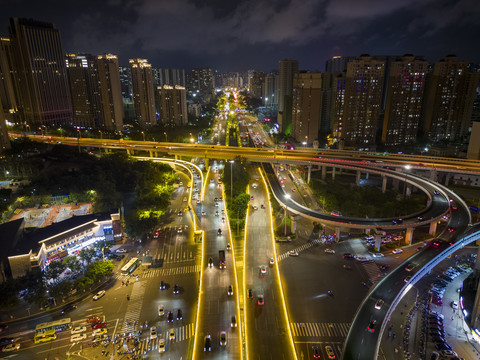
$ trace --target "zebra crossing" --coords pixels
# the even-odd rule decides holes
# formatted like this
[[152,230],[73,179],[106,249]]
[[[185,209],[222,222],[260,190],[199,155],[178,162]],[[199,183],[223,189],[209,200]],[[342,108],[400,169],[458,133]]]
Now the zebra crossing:
[[[165,332],[165,343],[177,343],[188,339],[194,336],[194,323],[191,323],[174,329],[175,333],[175,339],[169,339],[167,330]],[[150,338],[146,338],[141,340],[138,346],[138,352],[142,353],[154,350],[158,350],[158,346],[160,339],[164,337],[160,334],[158,337],[152,340]]]
[[127,322],[132,324],[139,321],[140,313],[142,308],[143,298],[146,288],[146,282],[142,281],[140,282],[134,282],[133,287],[132,293],[130,295],[130,300],[128,304],[121,332],[123,333],[127,332],[128,328]]
[[166,249],[164,252],[162,248],[159,254],[154,258],[162,259],[166,263],[174,263],[190,261],[194,259],[196,254],[196,251],[190,250],[174,251],[176,250],[171,251],[170,249]]
[[[200,272],[201,266],[199,265],[193,265],[189,266],[186,266],[170,268],[154,269],[149,269],[140,274],[141,279],[146,278],[158,277],[169,276],[180,275],[185,274],[196,273]],[[123,275],[119,273],[115,273],[112,277],[118,280],[125,280],[129,279],[129,275]]]
[[362,266],[366,272],[372,285],[375,285],[386,275],[380,271],[378,266],[375,262],[371,261],[367,262],[362,262],[361,264]]
[[351,323],[321,323],[317,322],[311,323],[302,323],[292,322],[291,325],[292,333],[294,337],[340,337],[344,338],[347,336]]
[[[299,253],[308,249],[309,248],[321,243],[321,240],[317,239],[310,241],[296,248],[289,250],[291,251],[295,251]],[[286,252],[277,256],[277,262],[282,260],[288,257],[289,256],[288,252]]]

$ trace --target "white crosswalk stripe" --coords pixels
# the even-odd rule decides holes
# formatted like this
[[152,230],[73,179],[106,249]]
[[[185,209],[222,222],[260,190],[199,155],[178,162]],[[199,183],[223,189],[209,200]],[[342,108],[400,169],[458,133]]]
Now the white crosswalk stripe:
[[146,282],[140,281],[142,282],[134,282],[133,287],[132,293],[130,295],[130,299],[128,303],[127,308],[125,315],[124,321],[121,332],[123,333],[128,331],[130,326],[127,326],[126,322],[132,324],[139,321],[140,314],[142,306],[143,301],[143,297],[146,289]]
[[150,269],[145,271],[142,276],[143,278],[160,277],[165,276],[169,276],[185,274],[196,273],[200,272],[201,266],[199,265],[189,265],[191,266],[186,266],[170,268],[154,269]]
[[161,336],[149,341],[148,338],[142,340],[139,345],[139,352],[142,353],[149,348],[151,352],[153,350],[158,350],[158,344],[160,338],[165,338],[165,342],[175,343],[183,341],[188,339],[194,336],[194,323],[189,324],[175,328],[175,339],[171,341],[168,337],[168,331],[166,331],[164,335]]
[[375,262],[371,261],[369,262],[361,262],[362,266],[367,273],[370,281],[374,286],[376,284],[386,275],[380,271],[378,266]]
[[300,323],[292,322],[291,325],[292,332],[294,337],[340,337],[344,338],[347,336],[351,323]]
[[[308,249],[309,248],[322,243],[321,240],[317,239],[310,241],[296,248],[292,249],[292,250],[297,252],[299,253]],[[287,252],[277,256],[277,261],[280,261],[288,257],[289,256],[288,252]]]

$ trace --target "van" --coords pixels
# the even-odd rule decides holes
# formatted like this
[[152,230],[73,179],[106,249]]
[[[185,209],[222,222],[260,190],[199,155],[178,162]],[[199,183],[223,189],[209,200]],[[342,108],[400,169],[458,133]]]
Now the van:
[[439,353],[438,353],[434,351],[435,352],[432,352],[430,359],[431,360],[438,360],[440,356]]

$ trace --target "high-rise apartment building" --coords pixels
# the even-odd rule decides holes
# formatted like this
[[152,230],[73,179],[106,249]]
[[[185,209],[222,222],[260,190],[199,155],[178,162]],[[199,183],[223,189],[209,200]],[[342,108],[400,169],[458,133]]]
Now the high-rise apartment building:
[[71,102],[63,50],[59,32],[53,24],[37,21],[31,19],[11,18],[9,31],[13,49],[14,80],[18,89],[18,104],[23,120],[30,124],[43,125],[58,125],[70,123],[72,117]]
[[120,84],[121,82],[122,97],[124,101],[129,100],[131,101],[132,97],[132,81],[130,67],[128,66],[119,66]]
[[265,73],[260,71],[252,71],[249,75],[249,81],[248,86],[250,93],[253,98],[260,99],[263,97],[263,88],[265,80]]
[[306,142],[308,145],[318,138],[319,128],[321,119],[322,101],[322,73],[301,73],[295,74],[293,84],[292,119],[292,135],[298,143]]
[[0,111],[0,154],[4,153],[5,151],[6,150],[11,148],[10,140],[9,139],[6,125],[6,121],[5,116],[3,111]]
[[207,103],[213,98],[214,90],[214,80],[213,73],[211,68],[194,68],[188,73],[187,78],[187,92],[190,98],[196,99],[198,101]]
[[474,100],[476,95],[476,88],[478,84],[479,73],[469,71],[467,62],[458,60],[456,56],[451,55],[442,60],[435,63],[433,71],[430,78],[427,83],[425,103],[425,132],[432,141],[437,142],[443,141],[454,142],[466,142],[469,129],[471,125],[471,118]]
[[331,110],[331,122],[332,136],[335,142],[341,141],[339,140],[343,138],[343,123],[345,104],[345,98],[346,78],[345,73],[337,73],[334,75],[332,75],[331,84],[332,92],[331,99],[332,97]]
[[99,89],[101,102],[100,115],[100,125],[108,130],[121,131],[123,127],[123,122],[124,114],[122,100],[122,89],[120,81],[119,65],[117,56],[110,54],[106,54],[97,56],[97,65]]
[[157,68],[153,68],[154,82],[155,88],[159,87],[157,86],[169,85],[173,86],[178,85],[185,87],[185,73],[184,69],[179,69]]
[[376,135],[381,109],[383,84],[384,80],[385,61],[375,60],[371,57],[367,55],[362,55],[358,59],[351,61],[347,64],[345,96],[345,103],[343,121],[343,128],[342,135],[347,146],[353,146],[364,149],[374,147],[376,143]]
[[346,72],[348,62],[352,61],[356,59],[356,57],[350,56],[345,57],[339,56],[334,56],[333,58],[326,61],[325,71],[330,73],[333,74],[338,73],[342,73]]
[[4,117],[7,121],[14,122],[20,120],[19,116],[17,101],[17,97],[18,97],[13,76],[12,51],[12,42],[7,38],[0,38],[0,111],[4,112]]
[[415,58],[413,55],[405,55],[402,58],[392,62],[390,68],[386,100],[386,106],[382,131],[382,142],[388,146],[397,146],[413,144],[416,140],[422,109],[425,81],[427,73],[428,65],[427,61]]
[[66,54],[66,64],[72,103],[73,116],[72,125],[83,128],[96,128],[100,127],[100,96],[96,57],[89,54],[75,55],[77,54]]
[[284,132],[288,134],[291,132],[292,102],[293,82],[294,75],[298,72],[298,61],[290,59],[279,60],[279,89],[278,112],[277,121],[279,125],[280,131]]
[[183,126],[187,124],[188,120],[186,96],[186,91],[184,87],[178,85],[172,86],[168,85],[165,85],[157,87],[158,100],[160,117],[160,122],[167,125]]
[[279,90],[279,77],[278,72],[272,71],[265,76],[263,91],[263,105],[272,109],[278,108]]
[[157,124],[154,92],[154,80],[151,66],[146,59],[136,59],[131,59],[130,62],[132,81],[133,95],[133,100],[135,111],[137,121],[142,128],[146,128]]

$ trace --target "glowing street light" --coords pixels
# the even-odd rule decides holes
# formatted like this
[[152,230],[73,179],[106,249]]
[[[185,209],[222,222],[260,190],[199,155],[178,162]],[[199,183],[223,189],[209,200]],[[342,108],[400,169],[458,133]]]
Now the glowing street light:
[[162,133],[165,135],[165,141],[168,142],[167,132],[166,134],[166,132]]
[[143,130],[142,133],[141,131],[143,138],[144,143],[145,141],[145,134]]

